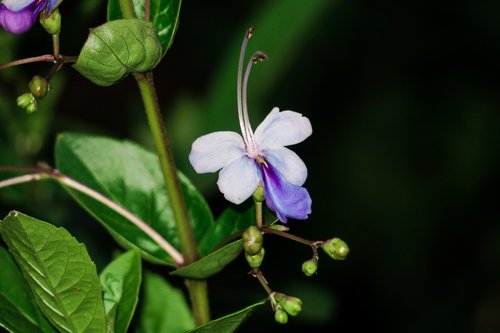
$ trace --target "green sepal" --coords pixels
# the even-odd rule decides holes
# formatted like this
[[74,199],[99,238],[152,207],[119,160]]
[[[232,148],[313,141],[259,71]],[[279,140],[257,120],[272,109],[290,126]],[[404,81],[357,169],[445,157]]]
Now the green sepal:
[[82,49],[77,61],[73,66],[79,73],[94,83],[101,86],[108,86],[116,83],[128,74],[148,72],[155,68],[162,58],[162,50],[158,37],[152,24],[138,19],[122,19],[109,22],[90,30],[89,36]]

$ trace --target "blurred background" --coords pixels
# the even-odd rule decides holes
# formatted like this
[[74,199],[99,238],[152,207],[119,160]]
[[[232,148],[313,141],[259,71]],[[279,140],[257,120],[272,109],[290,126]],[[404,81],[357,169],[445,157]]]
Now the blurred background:
[[[252,24],[257,29],[248,51],[261,50],[269,54],[269,60],[255,67],[249,82],[249,111],[254,128],[274,106],[302,113],[312,121],[314,135],[293,148],[303,159],[310,170],[306,185],[313,199],[313,212],[308,220],[290,222],[293,233],[309,239],[323,239],[338,236],[347,242],[352,250],[346,262],[336,262],[321,253],[318,274],[308,278],[300,271],[301,263],[310,258],[310,250],[301,245],[271,236],[266,238],[266,259],[263,268],[272,288],[304,299],[304,311],[283,327],[275,323],[270,308],[262,308],[244,324],[240,332],[284,332],[289,330],[324,332],[369,330],[373,332],[500,332],[500,92],[500,2],[492,0],[468,1],[418,1],[256,0],[249,2],[225,1],[184,1],[181,11],[180,24],[174,43],[154,75],[179,169],[185,172],[206,196],[216,216],[228,205],[215,187],[216,175],[195,175],[187,159],[191,143],[199,136],[215,130],[238,130],[236,106],[236,72],[239,50],[245,29]],[[26,91],[32,75],[47,73],[51,65],[39,63],[0,71],[0,165],[31,165],[41,160],[53,164],[52,148],[56,134],[65,131],[78,131],[130,139],[152,147],[136,84],[130,77],[109,88],[96,87],[67,65],[51,82],[53,89],[35,114],[27,115],[15,105],[16,97]],[[0,190],[0,216],[13,209],[66,227],[86,245],[99,270],[105,266],[117,245],[107,234],[94,232],[100,226],[53,183],[41,183]],[[214,318],[254,303],[266,294],[249,274],[244,259],[240,258],[209,281]],[[104,1],[90,0],[75,2],[65,1],[60,8],[63,16],[62,54],[77,55],[90,28],[105,22],[106,8]],[[51,41],[39,25],[25,35],[14,37],[0,31],[0,63],[50,52]]]

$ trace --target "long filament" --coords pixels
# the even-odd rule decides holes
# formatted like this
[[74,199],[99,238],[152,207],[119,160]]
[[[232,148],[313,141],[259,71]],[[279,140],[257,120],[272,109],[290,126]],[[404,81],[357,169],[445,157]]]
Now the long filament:
[[250,138],[247,131],[247,126],[245,126],[244,120],[242,98],[242,84],[243,68],[244,58],[248,42],[252,35],[255,28],[250,27],[245,34],[242,45],[240,53],[238,69],[237,84],[237,99],[238,115],[240,127],[243,137],[246,146],[250,142]]
[[260,51],[255,51],[252,56],[248,62],[243,80],[242,95],[242,100],[243,116],[244,124],[247,124],[246,128],[247,132],[246,132],[249,139],[249,143],[253,146],[250,149],[255,152],[257,149],[254,138],[253,131],[250,125],[247,104],[247,90],[249,77],[251,70],[252,66],[260,61],[267,59],[267,55]]

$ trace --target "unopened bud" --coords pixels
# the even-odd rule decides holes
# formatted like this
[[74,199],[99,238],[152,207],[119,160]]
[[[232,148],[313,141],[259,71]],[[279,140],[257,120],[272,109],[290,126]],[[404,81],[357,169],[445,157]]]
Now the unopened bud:
[[29,113],[33,113],[33,112],[37,111],[37,103],[36,99],[33,99],[31,103],[32,104],[30,104],[26,107],[26,111]]
[[275,312],[274,318],[275,316],[275,321],[280,324],[286,324],[288,321],[288,316],[286,312],[281,308],[278,308]]
[[262,263],[264,258],[265,252],[264,248],[261,248],[260,252],[258,254],[254,255],[250,255],[247,253],[245,253],[245,257],[248,263],[251,268],[258,268],[260,267]]
[[257,255],[261,251],[263,243],[263,236],[261,231],[255,226],[251,226],[245,230],[242,236],[243,243],[243,247],[245,251],[248,255]]
[[49,91],[49,86],[48,82],[44,77],[37,75],[33,77],[34,78],[30,81],[29,86],[30,90],[33,96],[37,99],[41,99],[46,96],[48,89]]
[[312,259],[305,261],[302,265],[302,269],[303,273],[307,276],[310,276],[317,272],[318,265],[318,261],[316,258],[312,258]]
[[54,9],[48,16],[43,15],[45,14],[40,15],[40,20],[39,20],[41,24],[48,33],[52,35],[56,35],[60,34],[61,26],[61,17],[60,13],[58,9]]
[[302,309],[302,300],[296,297],[286,295],[282,293],[275,293],[274,298],[282,307],[289,315],[294,316],[298,315],[298,314]]
[[329,240],[328,240],[321,245],[323,246],[321,246],[325,252],[326,253],[332,258],[336,260],[345,260],[349,252],[349,248],[347,244],[342,240],[338,238],[334,238]]
[[31,104],[34,99],[34,97],[32,93],[24,93],[17,98],[17,105],[21,108],[25,109],[26,108]]
[[285,232],[289,230],[290,228],[284,225],[280,224],[274,224],[270,226],[268,226],[272,229]]

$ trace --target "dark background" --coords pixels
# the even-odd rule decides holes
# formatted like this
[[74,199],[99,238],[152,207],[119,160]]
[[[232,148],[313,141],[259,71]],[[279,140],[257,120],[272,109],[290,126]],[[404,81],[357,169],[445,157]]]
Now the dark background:
[[[389,332],[500,332],[500,210],[499,206],[500,164],[500,2],[491,0],[474,1],[399,1],[257,0],[250,2],[224,1],[184,1],[175,42],[155,74],[160,100],[176,154],[176,163],[205,194],[217,216],[227,204],[215,187],[216,175],[196,175],[186,161],[192,140],[213,130],[238,130],[236,108],[236,65],[241,39],[246,28],[254,24],[257,32],[248,49],[268,52],[269,61],[257,67],[251,77],[249,91],[250,115],[254,128],[274,106],[299,112],[311,119],[314,135],[294,148],[308,165],[309,175],[306,185],[313,199],[313,212],[308,220],[290,222],[293,233],[313,240],[339,236],[347,242],[352,250],[346,262],[336,262],[321,253],[318,274],[308,278],[300,272],[301,263],[310,258],[310,251],[301,245],[273,237],[266,237],[266,259],[263,268],[272,288],[304,299],[304,311],[284,326],[274,323],[270,307],[261,309],[245,323],[240,332],[266,331],[279,332],[294,330],[314,332],[356,331]],[[36,114],[28,116],[15,107],[15,97],[24,92],[32,74],[45,74],[50,65],[38,64],[0,71],[0,164],[32,164],[40,160],[52,163],[52,147],[56,134],[62,131],[80,131],[136,140],[151,147],[139,94],[131,77],[110,88],[95,87],[68,66],[52,81],[53,89]],[[99,269],[106,264],[116,243],[107,235],[94,232],[99,226],[53,184],[46,183],[2,190],[0,208],[2,217],[11,209],[19,209],[31,215],[65,225],[81,241],[85,242]],[[265,295],[241,258],[209,281],[213,315],[217,317],[261,300]],[[105,5],[96,1],[65,2],[60,6],[63,17],[62,53],[76,56],[90,28],[105,21]],[[24,36],[12,37],[0,32],[0,63],[50,51],[50,41],[38,26]]]

